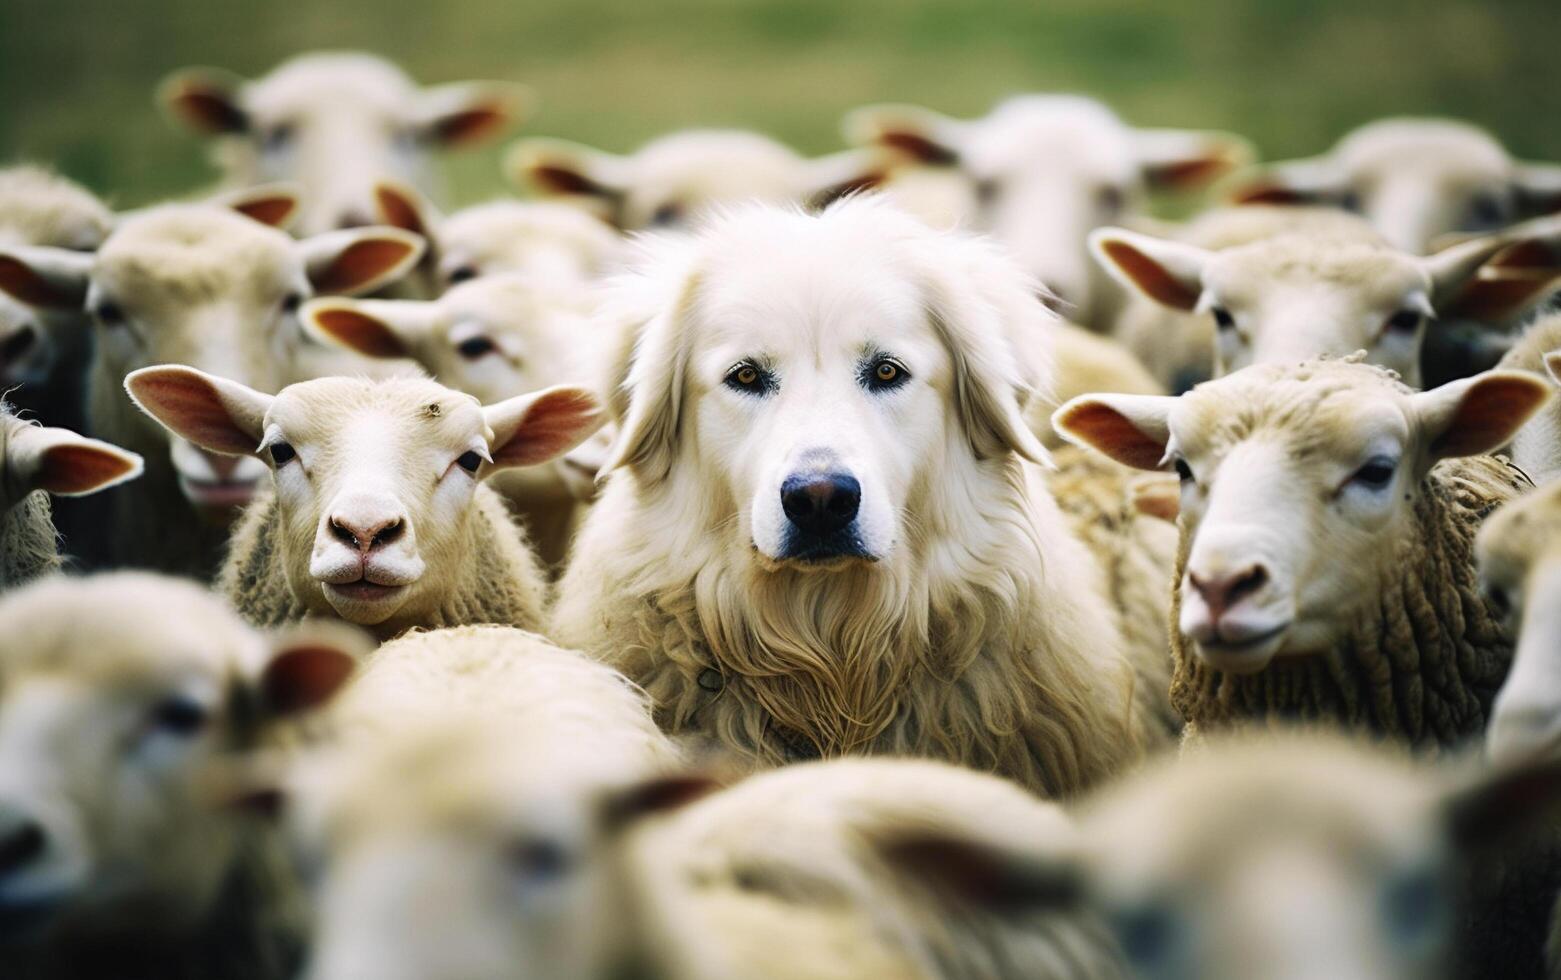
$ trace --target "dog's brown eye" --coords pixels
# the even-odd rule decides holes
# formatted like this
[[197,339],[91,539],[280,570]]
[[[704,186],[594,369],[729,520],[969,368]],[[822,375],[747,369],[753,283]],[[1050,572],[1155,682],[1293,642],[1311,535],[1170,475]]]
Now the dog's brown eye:
[[766,395],[775,388],[774,378],[768,372],[749,362],[744,362],[733,367],[724,378],[723,383],[732,390],[751,395]]
[[905,383],[910,377],[904,366],[895,360],[885,356],[873,360],[863,368],[860,376],[862,384],[871,391],[884,391],[896,388]]
[[750,386],[756,383],[758,379],[758,373],[756,369],[750,366],[745,366],[738,369],[734,376],[738,383],[746,386]]
[[894,381],[898,378],[899,372],[898,368],[891,362],[881,362],[874,371],[876,379],[882,383],[890,383]]

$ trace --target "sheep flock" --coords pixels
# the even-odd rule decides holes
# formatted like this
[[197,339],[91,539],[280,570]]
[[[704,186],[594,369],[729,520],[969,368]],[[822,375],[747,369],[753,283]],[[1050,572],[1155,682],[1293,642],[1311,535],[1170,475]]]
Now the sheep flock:
[[[209,141],[220,183],[126,213],[38,161],[0,161],[0,974],[8,980],[1054,980],[1561,978],[1561,613],[1561,352],[1561,165],[1518,160],[1477,124],[1444,118],[1382,118],[1301,160],[1269,161],[1237,133],[1141,127],[1079,94],[1016,94],[975,119],[890,103],[848,113],[839,151],[810,158],[755,131],[673,131],[625,155],[527,133],[503,154],[516,196],[449,211],[437,159],[523,123],[538,95],[507,81],[420,83],[377,55],[318,51],[248,79],[210,68],[173,71],[154,95],[171,122]],[[1158,218],[1171,194],[1187,219]]]

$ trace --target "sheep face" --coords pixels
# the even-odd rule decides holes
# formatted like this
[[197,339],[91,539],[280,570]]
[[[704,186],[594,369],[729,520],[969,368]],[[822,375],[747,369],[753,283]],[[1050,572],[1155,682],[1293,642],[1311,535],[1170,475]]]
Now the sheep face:
[[495,202],[457,211],[438,226],[440,280],[449,285],[493,273],[520,272],[550,282],[586,282],[604,271],[621,247],[620,236],[602,221],[567,205],[544,202]]
[[508,166],[515,180],[542,194],[571,196],[589,201],[597,212],[624,231],[648,229],[685,230],[696,226],[715,207],[756,201],[779,204],[808,204],[867,186],[877,179],[877,157],[852,151],[808,160],[767,137],[743,131],[693,131],[672,134],[647,144],[631,155],[619,156],[557,140],[524,140],[511,151]]
[[[62,295],[70,293],[92,313],[96,330],[91,407],[96,420],[121,416],[125,407],[118,389],[125,374],[150,364],[173,362],[191,364],[269,392],[292,381],[296,359],[309,343],[298,320],[299,305],[317,289],[348,292],[375,288],[409,270],[422,250],[420,239],[395,229],[361,229],[297,241],[259,221],[218,205],[171,205],[124,220],[94,258],[52,249],[19,250],[33,281],[51,282]],[[143,435],[152,445],[165,441],[184,496],[195,508],[224,511],[247,502],[265,471],[256,461],[225,458],[205,453],[183,439],[168,440],[159,426],[146,425]],[[285,217],[297,203],[289,191],[234,202],[240,209],[263,203]]]
[[290,589],[310,611],[365,625],[424,621],[449,598],[451,583],[462,580],[477,482],[504,468],[541,464],[573,447],[600,424],[596,400],[583,389],[559,387],[482,408],[474,398],[419,378],[378,382],[332,377],[291,385],[275,397],[191,369],[162,366],[133,373],[125,385],[137,403],[176,433],[211,452],[250,456],[271,468],[280,522],[277,548]]
[[977,206],[970,223],[994,234],[1012,250],[1024,268],[1043,283],[1052,301],[1079,322],[1094,323],[1109,313],[1110,281],[1089,260],[1085,239],[1092,230],[1141,210],[1149,186],[1190,186],[1215,177],[1241,160],[1245,151],[1239,140],[1215,134],[1131,129],[1101,103],[1075,96],[1025,96],[1002,103],[982,120],[958,121],[915,107],[871,107],[857,111],[846,120],[847,135],[855,141],[878,143],[898,150],[923,163],[958,167],[973,186]]
[[1378,601],[1382,577],[1400,542],[1422,531],[1416,527],[1416,501],[1424,474],[1440,458],[1479,454],[1504,444],[1549,394],[1539,378],[1519,372],[1492,372],[1415,395],[1385,372],[1352,359],[1314,361],[1295,366],[1256,366],[1206,384],[1179,398],[1144,396],[1084,396],[1060,408],[1053,421],[1070,439],[1094,446],[1124,463],[1147,469],[1174,466],[1181,479],[1181,519],[1186,555],[1179,626],[1202,658],[1218,670],[1243,674],[1261,670],[1275,658],[1324,652],[1342,640],[1355,616]]
[[1425,259],[1390,248],[1367,229],[1355,234],[1340,234],[1341,229],[1279,235],[1217,251],[1113,228],[1091,234],[1091,249],[1102,264],[1126,286],[1170,309],[1212,318],[1216,337],[1214,373],[1217,377],[1256,363],[1292,363],[1320,356],[1342,357],[1362,349],[1368,362],[1396,371],[1410,386],[1419,387],[1421,348],[1431,320],[1450,305],[1486,262],[1508,243],[1494,236],[1465,243]]
[[[707,500],[708,513],[731,514],[732,547],[749,552],[763,568],[815,569],[886,562],[908,551],[910,515],[926,515],[933,475],[945,467],[967,469],[1017,448],[1036,459],[1045,455],[1018,417],[1017,394],[1022,388],[999,311],[1007,304],[1041,317],[1043,310],[1027,296],[1024,278],[973,241],[941,235],[878,202],[853,200],[815,217],[757,207],[712,223],[684,264],[674,260],[652,277],[670,300],[642,331],[629,376],[630,405],[609,468],[629,464],[643,485],[656,485],[673,469],[678,491]],[[987,262],[1007,273],[992,280],[958,277]]]
[[1270,165],[1236,196],[1241,201],[1284,203],[1322,203],[1344,207],[1364,215],[1394,247],[1415,254],[1426,254],[1437,236],[1452,232],[1489,232],[1523,218],[1553,210],[1561,198],[1561,167],[1516,162],[1490,134],[1474,126],[1453,120],[1400,118],[1377,121],[1353,131],[1322,157]]
[[522,87],[501,83],[465,83],[420,90],[400,69],[378,57],[352,53],[311,53],[290,60],[259,80],[244,81],[222,73],[197,69],[177,73],[162,84],[160,99],[175,117],[201,134],[229,137],[221,162],[231,178],[241,185],[280,180],[294,181],[303,186],[307,203],[299,226],[307,234],[371,224],[375,213],[374,181],[397,178],[428,189],[430,153],[435,149],[473,144],[500,131],[518,117],[530,96]]
[[1549,601],[1561,586],[1561,483],[1552,482],[1503,508],[1483,526],[1475,545],[1484,587],[1498,607],[1507,608],[1519,635],[1512,667],[1497,698],[1487,743],[1491,756],[1498,761],[1518,761],[1533,756],[1554,757],[1561,748],[1561,682],[1555,663],[1557,621]]
[[[284,657],[271,660],[267,640],[247,629],[223,604],[192,584],[144,575],[113,575],[86,579],[50,579],[9,595],[0,611],[8,624],[0,648],[0,944],[39,940],[57,928],[90,928],[91,923],[161,931],[185,928],[210,905],[234,856],[241,825],[212,798],[211,770],[227,753],[250,746],[274,696],[286,694]],[[347,655],[319,650],[301,656],[329,658]]]
[[30,493],[41,490],[57,495],[74,496],[92,493],[134,478],[143,470],[141,457],[103,442],[86,438],[65,429],[38,426],[19,419],[0,402],[0,518]]

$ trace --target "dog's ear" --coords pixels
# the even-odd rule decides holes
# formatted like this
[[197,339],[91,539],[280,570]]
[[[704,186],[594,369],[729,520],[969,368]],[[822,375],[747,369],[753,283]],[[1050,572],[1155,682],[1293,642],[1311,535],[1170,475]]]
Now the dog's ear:
[[1033,462],[1050,466],[1051,456],[1023,420],[1023,409],[1030,399],[1047,395],[1050,385],[1050,348],[1055,319],[1029,287],[1029,280],[1008,260],[972,239],[941,239],[937,254],[923,265],[932,322],[951,359],[955,402],[960,421],[978,458],[986,459],[1012,451]]
[[615,412],[622,419],[619,435],[598,473],[605,474],[620,467],[628,467],[646,484],[657,483],[667,478],[674,461],[680,424],[687,361],[689,356],[688,334],[698,283],[698,274],[689,272],[674,302],[638,328],[621,393],[610,400]]

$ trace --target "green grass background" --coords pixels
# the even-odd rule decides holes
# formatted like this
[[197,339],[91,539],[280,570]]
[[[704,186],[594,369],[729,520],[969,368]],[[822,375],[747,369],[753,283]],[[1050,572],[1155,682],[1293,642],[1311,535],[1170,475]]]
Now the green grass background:
[[[1028,90],[1077,90],[1105,97],[1134,123],[1228,128],[1246,134],[1271,158],[1317,152],[1352,125],[1386,113],[1437,113],[1467,117],[1487,125],[1521,155],[1561,160],[1561,0],[868,0],[125,0],[0,0],[0,158],[47,161],[126,206],[190,191],[212,178],[200,141],[172,129],[152,106],[151,92],[165,72],[188,64],[210,64],[254,75],[298,50],[353,46],[389,55],[425,83],[492,76],[529,82],[543,100],[524,132],[562,136],[622,151],[668,129],[700,124],[756,127],[812,153],[838,147],[838,117],[855,104],[888,100],[924,103],[955,114],[977,115],[1005,94]],[[497,146],[449,159],[453,187],[462,203],[502,191]]]

